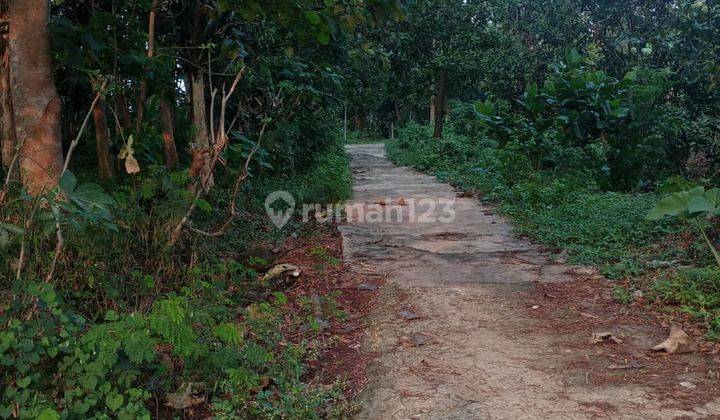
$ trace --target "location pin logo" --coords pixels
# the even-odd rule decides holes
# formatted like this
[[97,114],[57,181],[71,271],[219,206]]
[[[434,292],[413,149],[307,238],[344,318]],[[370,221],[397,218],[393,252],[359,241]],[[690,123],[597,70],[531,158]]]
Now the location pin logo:
[[[265,201],[265,209],[273,224],[280,229],[286,224],[292,215],[296,204],[292,195],[285,191],[275,191],[268,195]],[[276,210],[271,206],[280,199],[287,204],[286,208],[280,210]]]

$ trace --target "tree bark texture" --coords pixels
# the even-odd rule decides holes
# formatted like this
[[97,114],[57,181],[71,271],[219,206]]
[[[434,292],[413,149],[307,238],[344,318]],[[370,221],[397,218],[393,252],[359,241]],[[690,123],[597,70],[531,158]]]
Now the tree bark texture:
[[98,171],[100,179],[105,180],[109,180],[113,178],[113,163],[110,151],[110,138],[107,119],[106,103],[100,98],[95,104],[93,111],[93,117],[95,126],[96,148]]
[[11,95],[18,143],[21,147],[20,154],[20,167],[21,179],[31,194],[38,194],[54,187],[58,182],[63,166],[60,117],[61,111],[61,103],[57,93],[54,80],[48,23],[49,13],[49,2],[45,0],[9,0],[10,29],[9,34]]
[[179,164],[179,160],[175,142],[174,131],[174,98],[166,92],[162,92],[160,99],[160,114],[163,144],[163,148],[166,168],[175,169]]
[[438,139],[442,137],[444,121],[444,111],[447,86],[448,73],[446,69],[442,69],[439,74],[437,82],[437,90],[434,103],[435,111],[434,137]]

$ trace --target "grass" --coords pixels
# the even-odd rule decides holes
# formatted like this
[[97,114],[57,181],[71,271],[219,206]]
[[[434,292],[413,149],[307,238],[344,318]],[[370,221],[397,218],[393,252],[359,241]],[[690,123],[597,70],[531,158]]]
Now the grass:
[[[510,148],[500,149],[492,140],[462,136],[449,131],[440,142],[432,138],[430,128],[421,126],[409,126],[401,131],[398,140],[388,143],[387,148],[390,160],[437,176],[441,180],[466,190],[475,190],[481,193],[483,200],[496,204],[499,212],[513,220],[518,232],[549,248],[559,248],[567,251],[569,263],[598,267],[605,276],[612,280],[622,280],[635,290],[643,290],[707,322],[710,338],[720,338],[720,275],[694,228],[681,222],[667,220],[659,222],[645,220],[645,216],[661,197],[655,193],[629,193],[601,191],[587,175],[580,172],[535,170],[524,157],[524,150]],[[615,286],[617,300],[626,303],[633,302],[632,295],[620,286]],[[690,269],[677,269],[686,266],[698,267]]]

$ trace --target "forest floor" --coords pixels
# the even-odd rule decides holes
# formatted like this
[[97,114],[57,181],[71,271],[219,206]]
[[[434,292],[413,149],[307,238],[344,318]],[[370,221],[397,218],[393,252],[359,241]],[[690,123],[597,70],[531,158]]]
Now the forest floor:
[[[385,280],[367,319],[367,331],[361,341],[363,353],[372,357],[367,373],[368,383],[358,398],[360,418],[678,418],[720,418],[717,346],[702,343],[691,353],[670,355],[649,350],[667,337],[671,322],[677,322],[640,298],[633,305],[620,305],[612,299],[612,284],[591,268],[564,265],[561,258],[512,233],[512,226],[490,208],[432,177],[388,162],[383,144],[348,145],[354,180],[354,202],[365,208],[394,209],[389,218],[357,221],[357,214],[348,214],[348,223],[341,227],[345,260],[358,277]],[[454,221],[417,220],[419,216],[449,216],[447,202],[453,202]],[[684,322],[683,327],[695,339],[700,332],[691,322]],[[613,340],[592,341],[593,333],[611,333]],[[407,216],[414,205],[416,219]],[[439,202],[432,212],[427,207]]]

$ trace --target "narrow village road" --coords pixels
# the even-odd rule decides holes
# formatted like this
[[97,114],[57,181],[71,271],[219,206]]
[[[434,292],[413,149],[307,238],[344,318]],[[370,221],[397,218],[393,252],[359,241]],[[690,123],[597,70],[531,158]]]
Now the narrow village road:
[[[375,357],[368,370],[369,383],[359,398],[360,410],[358,418],[383,419],[433,418],[639,418],[714,417],[720,416],[719,400],[693,400],[693,392],[707,390],[718,378],[708,378],[702,364],[681,356],[660,356],[693,367],[669,378],[654,373],[649,364],[610,372],[610,381],[598,382],[596,372],[607,373],[608,357],[622,350],[642,361],[649,346],[667,332],[662,328],[615,325],[612,331],[622,339],[622,344],[608,343],[588,344],[588,333],[574,327],[581,318],[575,311],[566,318],[537,316],[544,304],[537,290],[539,284],[570,283],[584,277],[599,279],[588,270],[553,262],[552,256],[530,242],[511,234],[512,226],[474,198],[460,198],[454,188],[408,168],[395,166],[387,159],[383,144],[347,145],[353,172],[355,209],[389,212],[391,219],[351,211],[342,229],[345,258],[357,272],[387,278],[371,315],[363,350]],[[697,391],[682,388],[680,381],[688,381]],[[415,217],[409,214],[414,206]]]

